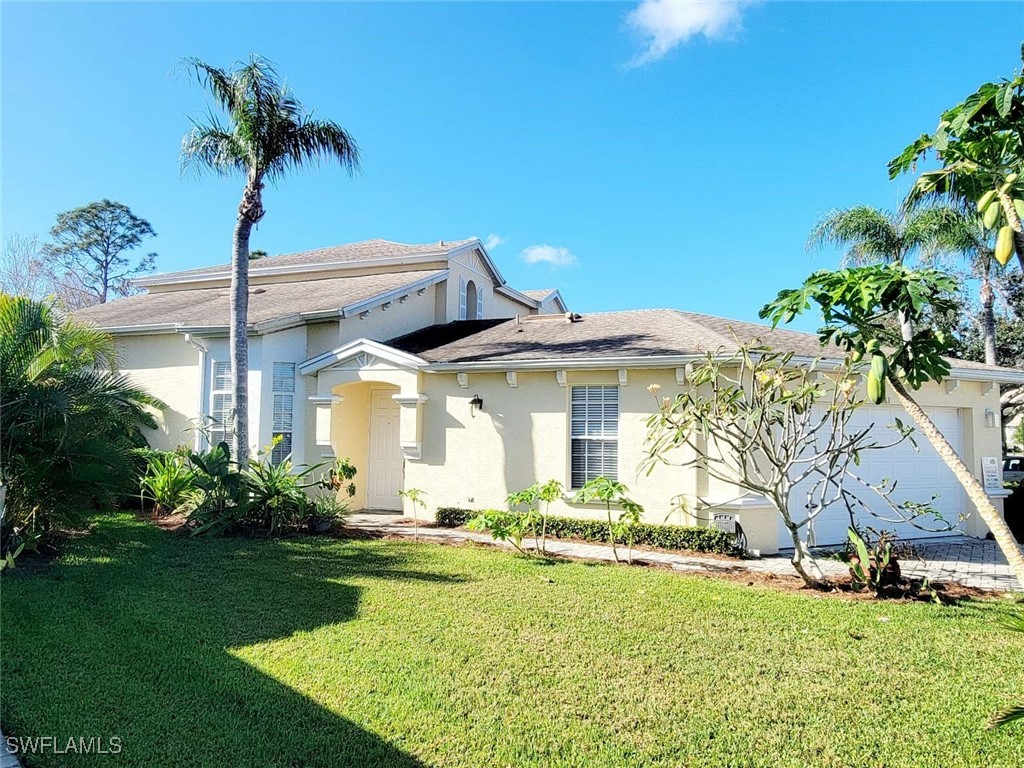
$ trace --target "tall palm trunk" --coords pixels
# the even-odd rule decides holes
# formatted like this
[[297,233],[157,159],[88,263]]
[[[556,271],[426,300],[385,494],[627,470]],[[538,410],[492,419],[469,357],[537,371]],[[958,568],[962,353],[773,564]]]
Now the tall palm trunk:
[[233,452],[239,465],[246,464],[249,455],[248,406],[248,346],[247,329],[249,285],[249,240],[252,227],[262,218],[264,211],[261,198],[262,184],[258,177],[249,177],[239,208],[233,237],[232,270],[230,300],[230,323],[229,338],[231,353],[234,402],[233,427]]
[[995,295],[989,276],[985,275],[982,280],[980,291],[981,314],[980,321],[984,342],[985,362],[989,365],[997,365],[995,313],[994,309]]
[[1013,534],[977,479],[956,452],[952,446],[919,404],[914,400],[895,376],[890,374],[887,378],[904,408],[960,483],[982,519],[988,526],[1014,573],[1020,585],[1024,587],[1024,556]]

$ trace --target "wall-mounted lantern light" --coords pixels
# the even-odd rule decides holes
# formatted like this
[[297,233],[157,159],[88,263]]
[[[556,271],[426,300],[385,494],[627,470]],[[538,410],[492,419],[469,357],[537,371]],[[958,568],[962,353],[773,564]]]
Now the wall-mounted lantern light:
[[471,415],[475,416],[477,411],[482,411],[483,407],[483,401],[479,394],[475,394],[469,403],[471,408]]
[[996,425],[996,414],[992,408],[986,408],[984,412],[985,420],[986,427],[990,428],[994,428]]

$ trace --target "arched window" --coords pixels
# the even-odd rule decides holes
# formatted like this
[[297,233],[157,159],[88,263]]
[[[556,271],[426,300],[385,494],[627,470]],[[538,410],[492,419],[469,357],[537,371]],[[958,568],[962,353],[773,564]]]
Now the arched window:
[[474,320],[479,319],[478,289],[474,281],[470,280],[466,286],[466,319]]

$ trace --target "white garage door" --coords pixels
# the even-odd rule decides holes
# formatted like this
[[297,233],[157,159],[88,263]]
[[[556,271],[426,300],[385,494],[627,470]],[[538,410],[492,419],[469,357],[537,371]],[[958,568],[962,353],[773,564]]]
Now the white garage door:
[[[889,522],[863,510],[858,515],[858,526],[894,531],[902,539],[959,534],[959,516],[965,507],[966,499],[963,489],[923,435],[916,431],[912,434],[918,449],[908,440],[886,450],[865,451],[861,456],[861,466],[855,469],[858,475],[870,484],[878,484],[885,478],[897,481],[894,500],[928,503],[934,493],[939,495],[931,505],[943,517],[941,522],[928,515],[919,519],[919,525],[933,529],[943,527],[949,523],[958,524],[955,530],[943,532],[926,531],[907,523]],[[813,543],[818,546],[840,544],[846,541],[849,516],[844,507],[834,505],[818,515],[812,523]],[[863,427],[872,424],[882,433],[879,439],[884,440],[897,432],[890,428],[898,417],[903,423],[913,426],[913,422],[901,407],[881,406],[867,406],[858,410],[851,420],[851,425]],[[934,408],[927,411],[958,453],[962,453],[962,429],[958,410],[950,408]],[[874,513],[890,520],[897,516],[874,492],[866,490],[858,495]],[[780,547],[788,547],[791,540],[788,531],[780,524]],[[792,497],[795,503],[802,503],[798,488]]]

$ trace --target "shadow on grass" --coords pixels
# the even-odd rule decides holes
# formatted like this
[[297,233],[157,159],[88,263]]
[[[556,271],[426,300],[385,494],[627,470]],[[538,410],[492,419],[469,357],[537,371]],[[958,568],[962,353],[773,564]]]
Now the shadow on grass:
[[[5,579],[2,725],[8,735],[120,736],[122,754],[102,757],[104,764],[162,766],[423,766],[415,757],[236,658],[231,650],[286,637],[354,619],[362,590],[346,580],[372,578],[450,582],[460,578],[409,568],[401,550],[352,549],[333,541],[303,540],[286,542],[230,540],[192,541],[125,518],[102,522],[96,533],[76,543],[66,560],[23,578]],[[28,755],[27,765],[93,764],[97,755]],[[316,663],[297,654],[295,665]],[[328,663],[344,665],[344,657]]]

